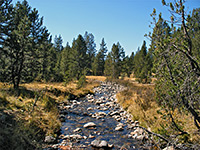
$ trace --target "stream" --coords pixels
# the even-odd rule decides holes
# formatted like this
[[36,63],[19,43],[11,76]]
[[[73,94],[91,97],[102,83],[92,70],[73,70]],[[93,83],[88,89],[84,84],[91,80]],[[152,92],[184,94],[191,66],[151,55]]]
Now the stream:
[[102,82],[100,86],[94,89],[94,95],[89,94],[82,98],[75,100],[69,100],[69,102],[64,104],[60,106],[61,112],[60,117],[62,121],[61,134],[59,137],[57,144],[52,145],[52,148],[59,149],[85,149],[89,150],[100,149],[119,149],[123,150],[130,149],[141,149],[141,142],[147,137],[141,129],[134,127],[140,122],[136,121],[132,121],[132,116],[122,109],[120,105],[117,102],[116,93],[125,89],[124,87],[116,84],[110,83],[106,83]]

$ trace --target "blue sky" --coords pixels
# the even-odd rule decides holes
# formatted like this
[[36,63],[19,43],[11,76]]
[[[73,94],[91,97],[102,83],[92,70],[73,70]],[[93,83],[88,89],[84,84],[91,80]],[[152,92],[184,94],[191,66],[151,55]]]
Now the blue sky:
[[[150,15],[155,7],[158,12],[162,12],[163,16],[168,20],[169,14],[166,7],[162,6],[161,0],[27,0],[32,8],[35,8],[39,11],[40,15],[44,17],[44,25],[47,27],[53,38],[57,35],[61,35],[63,39],[63,46],[65,46],[67,42],[72,43],[73,38],[77,38],[78,34],[84,35],[85,31],[93,34],[95,38],[96,45],[97,50],[99,49],[99,45],[103,37],[107,44],[108,50],[110,51],[113,44],[119,41],[128,56],[132,52],[137,50],[137,48],[142,46],[143,40],[149,41],[143,35],[147,33],[152,30],[149,27],[151,19]],[[188,0],[186,3],[186,10],[190,11],[194,8],[200,7],[200,0]],[[14,5],[17,0],[13,0]]]

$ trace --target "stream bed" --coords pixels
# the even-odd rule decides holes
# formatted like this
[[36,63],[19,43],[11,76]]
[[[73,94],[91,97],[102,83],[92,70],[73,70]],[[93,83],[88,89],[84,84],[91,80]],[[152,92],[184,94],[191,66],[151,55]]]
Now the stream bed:
[[85,149],[89,150],[100,149],[119,149],[123,150],[130,149],[141,149],[141,141],[145,140],[146,136],[143,131],[144,130],[134,127],[140,122],[136,121],[132,121],[132,116],[122,109],[120,105],[117,102],[116,93],[125,89],[124,87],[116,84],[110,83],[106,83],[102,82],[100,86],[94,89],[94,95],[89,94],[83,98],[75,100],[69,100],[69,102],[64,104],[60,106],[61,112],[60,117],[62,121],[61,134],[59,137],[57,144],[52,145],[52,148],[59,149]]

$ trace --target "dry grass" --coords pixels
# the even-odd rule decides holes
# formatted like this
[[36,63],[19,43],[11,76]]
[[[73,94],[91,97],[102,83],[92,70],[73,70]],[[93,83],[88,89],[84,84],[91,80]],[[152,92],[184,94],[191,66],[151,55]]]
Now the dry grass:
[[85,77],[89,80],[93,80],[104,81],[106,80],[106,77],[104,76],[87,76]]
[[[0,139],[7,139],[7,141],[14,141],[18,138],[17,142],[21,143],[21,145],[26,145],[27,141],[25,142],[23,139],[29,140],[31,144],[33,140],[39,143],[43,140],[45,135],[49,135],[56,136],[56,132],[60,130],[61,123],[59,119],[59,111],[57,107],[57,103],[66,100],[72,96],[75,97],[79,97],[84,95],[88,93],[91,93],[93,88],[99,85],[99,82],[97,82],[93,79],[89,78],[85,87],[78,89],[77,86],[77,82],[72,82],[66,85],[63,83],[40,83],[36,82],[25,84],[20,85],[19,91],[14,90],[11,85],[4,83],[0,83],[0,113],[9,112],[11,121],[13,116],[17,122],[17,126],[13,125],[9,128],[2,132],[0,130]],[[16,128],[17,132],[14,137],[10,131],[15,130],[14,127]],[[1,142],[0,141],[0,145],[6,142],[5,141]],[[8,138],[3,138],[2,136],[6,136]],[[24,148],[19,149],[25,149]]]
[[[170,117],[166,115],[167,113],[162,109],[161,108],[156,101],[155,95],[154,86],[153,84],[139,84],[126,79],[126,81],[121,80],[120,83],[125,85],[129,88],[128,89],[117,94],[117,98],[119,103],[121,104],[123,108],[129,112],[133,116],[133,120],[138,120],[141,124],[143,126],[147,128],[156,133],[158,133],[164,135],[168,135],[168,136],[176,134],[180,134],[180,132],[176,130],[173,125],[172,121]],[[179,126],[182,130],[186,131],[190,134],[188,135],[180,136],[178,137],[181,142],[191,141],[194,143],[200,143],[199,138],[200,140],[200,136],[194,124],[192,116],[190,114],[186,115],[187,114],[180,114],[177,110],[173,112],[172,113],[173,117],[175,121]]]

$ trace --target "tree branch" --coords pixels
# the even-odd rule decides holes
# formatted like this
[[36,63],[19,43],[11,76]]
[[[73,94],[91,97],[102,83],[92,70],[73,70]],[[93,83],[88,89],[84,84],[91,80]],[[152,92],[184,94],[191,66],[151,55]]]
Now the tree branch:
[[168,143],[172,143],[170,141],[159,134],[157,134],[153,132],[152,132],[145,128],[141,126],[134,126],[140,128],[144,130],[149,134],[151,134],[158,137]]
[[[184,54],[189,60],[191,64],[192,68],[195,72],[195,73],[199,78],[200,74],[199,71],[200,73],[200,68],[198,64],[192,57],[189,53],[186,52],[181,49],[180,49],[174,44],[173,43],[174,48],[175,48],[180,52]],[[198,73],[197,71],[198,69]]]

